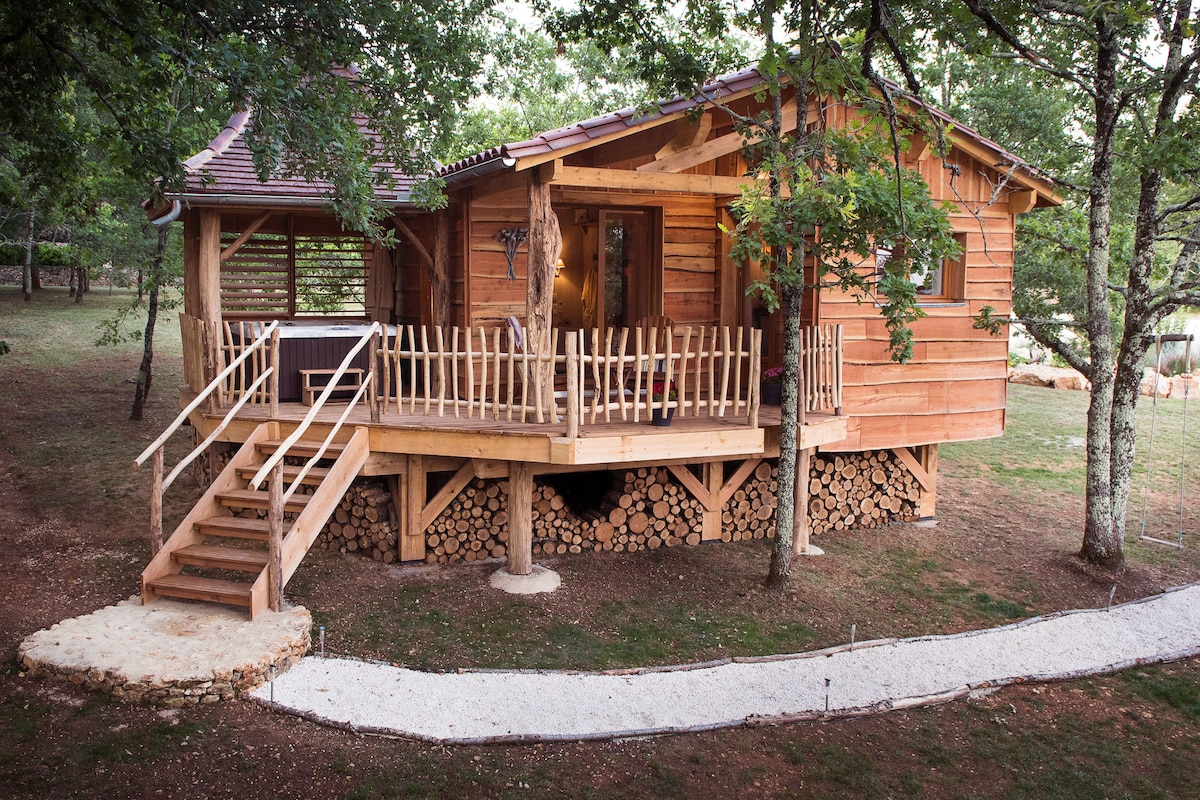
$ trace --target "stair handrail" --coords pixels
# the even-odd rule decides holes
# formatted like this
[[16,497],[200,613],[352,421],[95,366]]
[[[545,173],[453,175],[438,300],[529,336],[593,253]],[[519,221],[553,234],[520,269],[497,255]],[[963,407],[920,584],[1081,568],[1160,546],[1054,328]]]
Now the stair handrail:
[[257,390],[272,374],[274,368],[268,367],[244,392],[206,439],[192,450],[187,456],[182,459],[162,482],[161,491],[166,491],[181,472],[209,447],[228,426],[242,408],[254,395]]
[[234,370],[268,340],[278,325],[278,321],[272,321],[258,338],[236,358],[201,391],[164,431],[161,435],[142,452],[134,461],[136,466],[140,466],[173,435],[194,410],[200,406]]
[[[249,483],[250,488],[257,490],[270,474],[275,465],[281,462],[293,445],[303,437],[332,392],[338,389],[338,385],[354,358],[372,339],[379,331],[381,327],[380,322],[373,322],[369,329],[348,352],[304,418],[294,431],[264,463]],[[347,404],[347,409],[353,408],[358,396],[355,401]],[[362,386],[368,386],[371,382],[364,380]]]
[[335,423],[317,451],[305,464],[282,497],[281,503],[286,504],[291,498],[311,469],[323,456],[333,442],[335,436],[345,422],[349,415],[375,378],[373,370],[366,377],[353,398],[346,406],[339,418]]
[[133,462],[139,468],[147,458],[153,456],[150,525],[150,540],[152,556],[157,555],[163,545],[162,508],[164,492],[188,464],[206,450],[237,413],[259,388],[264,380],[273,374],[274,368],[269,366],[252,385],[244,391],[238,401],[225,416],[220,425],[207,439],[196,447],[175,467],[167,478],[163,477],[165,443],[199,405],[207,400],[227,376],[268,340],[272,340],[278,323],[274,320],[249,347],[236,358],[199,393],[154,442],[145,449]]

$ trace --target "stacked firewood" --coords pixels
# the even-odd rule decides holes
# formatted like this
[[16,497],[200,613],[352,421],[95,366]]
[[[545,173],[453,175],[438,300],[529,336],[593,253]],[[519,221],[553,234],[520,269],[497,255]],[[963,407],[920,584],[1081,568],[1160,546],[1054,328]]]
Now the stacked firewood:
[[392,563],[397,559],[398,526],[390,494],[379,480],[359,480],[352,485],[318,537],[319,546],[324,549],[333,549],[342,553],[359,552],[377,561]]
[[771,463],[764,461],[758,465],[754,472],[730,498],[722,510],[722,524],[721,541],[726,542],[752,539],[771,538],[775,536],[775,514],[777,503],[777,469]]
[[562,497],[552,485],[543,485],[535,492],[534,519],[534,552],[548,554],[580,553],[585,550],[600,551],[635,552],[685,544],[699,545],[702,507],[664,468],[638,468],[624,471],[596,509],[588,510],[577,516],[566,508]]
[[920,486],[911,472],[888,451],[867,451],[862,453],[819,456],[812,461],[809,488],[809,512],[811,528],[814,533],[852,529],[876,528],[902,519],[913,518],[917,515],[917,502],[920,496]]
[[508,528],[508,480],[485,480],[476,478],[470,482],[430,525],[426,532],[426,562],[431,563],[470,563],[489,558],[501,558],[507,554]]

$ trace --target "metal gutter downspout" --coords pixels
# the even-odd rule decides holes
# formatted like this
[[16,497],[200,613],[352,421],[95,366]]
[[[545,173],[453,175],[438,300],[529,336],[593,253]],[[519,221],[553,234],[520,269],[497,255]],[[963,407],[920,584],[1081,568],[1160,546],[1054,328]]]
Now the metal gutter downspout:
[[182,209],[182,202],[176,198],[172,203],[171,209],[164,215],[155,219],[151,220],[151,224],[161,228],[175,221],[180,217]]

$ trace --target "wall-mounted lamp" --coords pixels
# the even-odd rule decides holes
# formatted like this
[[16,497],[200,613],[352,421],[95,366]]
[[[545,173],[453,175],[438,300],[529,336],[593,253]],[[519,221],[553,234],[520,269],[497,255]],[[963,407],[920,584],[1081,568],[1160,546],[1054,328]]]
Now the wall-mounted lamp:
[[554,269],[555,269],[555,279],[561,277],[562,271],[566,266],[563,259],[559,258],[556,262]]

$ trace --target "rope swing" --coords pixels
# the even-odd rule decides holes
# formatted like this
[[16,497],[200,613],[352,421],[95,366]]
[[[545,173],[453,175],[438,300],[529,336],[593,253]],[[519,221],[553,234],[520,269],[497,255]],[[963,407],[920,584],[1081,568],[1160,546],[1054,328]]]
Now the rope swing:
[[[1191,348],[1194,338],[1193,334],[1157,334],[1155,338],[1156,360],[1156,375],[1153,396],[1150,436],[1147,450],[1146,473],[1146,481],[1143,493],[1143,502],[1140,540],[1181,548],[1183,544],[1187,430],[1187,408],[1191,382]],[[1184,383],[1183,413],[1181,439],[1180,482],[1178,515],[1179,521],[1178,540],[1172,541],[1146,535],[1148,500],[1151,480],[1153,451],[1158,394],[1158,378],[1161,374],[1162,364],[1163,342],[1185,342],[1185,350],[1183,375],[1188,378]]]

